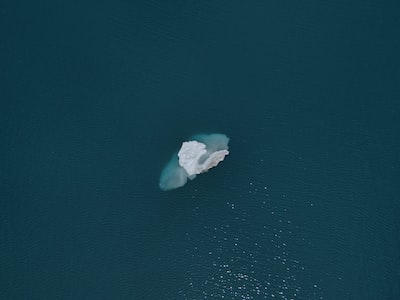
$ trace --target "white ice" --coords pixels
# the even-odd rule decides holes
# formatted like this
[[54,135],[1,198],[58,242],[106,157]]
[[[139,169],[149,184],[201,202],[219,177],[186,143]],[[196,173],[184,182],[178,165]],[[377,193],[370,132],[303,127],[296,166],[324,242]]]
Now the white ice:
[[169,162],[162,171],[159,185],[162,190],[171,190],[182,186],[186,184],[188,178],[192,180],[199,174],[203,173],[216,166],[229,154],[228,148],[229,138],[223,134],[200,134],[192,137],[190,141],[183,142],[178,154],[174,154]]

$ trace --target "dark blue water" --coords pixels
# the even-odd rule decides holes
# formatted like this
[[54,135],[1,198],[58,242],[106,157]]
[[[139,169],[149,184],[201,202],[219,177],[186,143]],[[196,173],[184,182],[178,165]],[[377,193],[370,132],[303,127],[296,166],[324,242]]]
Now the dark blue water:
[[[0,299],[392,299],[400,299],[400,120],[400,5],[395,1],[314,1],[102,1],[92,4],[76,1],[14,2],[0,4],[0,139]],[[231,153],[221,165],[180,189],[164,193],[157,188],[160,172],[182,141],[195,133],[223,132],[231,138]]]

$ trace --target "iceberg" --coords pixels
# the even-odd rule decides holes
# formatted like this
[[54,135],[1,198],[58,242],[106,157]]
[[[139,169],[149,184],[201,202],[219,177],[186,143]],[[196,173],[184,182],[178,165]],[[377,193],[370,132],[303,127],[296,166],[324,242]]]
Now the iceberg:
[[226,135],[215,133],[213,134],[201,134],[193,136],[189,141],[183,142],[180,149],[177,154],[175,154],[161,172],[159,187],[165,191],[181,187],[186,184],[188,178],[192,180],[199,174],[203,173],[216,166],[229,154],[228,148],[229,139]]
[[[224,150],[216,151],[208,155],[207,154],[206,145],[200,142],[196,141],[190,141],[188,142],[183,142],[182,146],[178,153],[179,161],[179,165],[184,168],[188,175],[191,176],[199,174],[205,172],[211,168],[217,166],[219,162],[224,160],[225,156],[229,154],[229,150]],[[205,160],[201,158],[206,154]],[[204,160],[204,162],[200,161]]]

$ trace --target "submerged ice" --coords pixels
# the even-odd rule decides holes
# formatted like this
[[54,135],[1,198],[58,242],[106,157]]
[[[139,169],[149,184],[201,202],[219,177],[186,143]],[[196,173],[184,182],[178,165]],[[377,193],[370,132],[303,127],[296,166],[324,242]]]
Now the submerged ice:
[[228,148],[229,138],[223,134],[200,134],[192,137],[189,141],[183,142],[178,153],[174,155],[162,171],[159,185],[162,190],[171,190],[182,186],[186,183],[188,178],[192,180],[199,174],[203,173],[216,166],[229,154]]

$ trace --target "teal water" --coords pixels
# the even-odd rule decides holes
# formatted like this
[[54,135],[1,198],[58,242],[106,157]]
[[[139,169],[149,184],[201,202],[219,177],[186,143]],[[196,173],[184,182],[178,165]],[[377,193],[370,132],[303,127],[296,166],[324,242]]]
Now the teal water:
[[[133,1],[83,3],[79,1],[34,3],[22,1],[1,4],[0,133],[0,299],[383,299],[400,299],[400,172],[399,103],[400,91],[400,5],[395,1],[313,1],[284,1]],[[163,192],[158,187],[160,172],[182,141],[194,134],[220,132],[230,136],[230,154],[221,165],[177,190]]]

